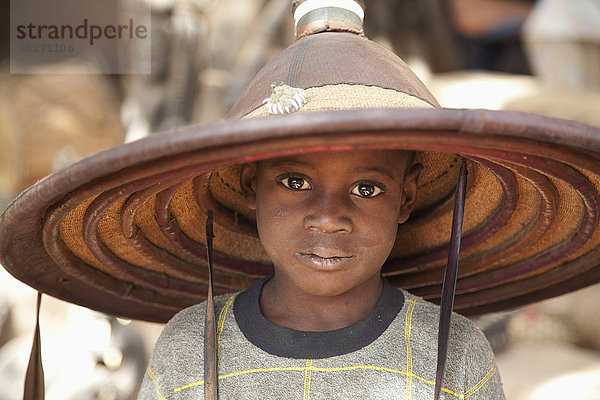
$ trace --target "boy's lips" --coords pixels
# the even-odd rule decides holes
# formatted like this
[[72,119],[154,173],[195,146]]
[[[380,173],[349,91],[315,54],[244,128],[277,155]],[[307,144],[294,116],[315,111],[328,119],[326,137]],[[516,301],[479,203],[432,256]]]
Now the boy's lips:
[[314,250],[303,252],[298,253],[298,256],[303,259],[309,261],[317,266],[324,267],[333,267],[341,263],[355,257],[352,255],[342,253],[336,250],[320,249],[318,250]]

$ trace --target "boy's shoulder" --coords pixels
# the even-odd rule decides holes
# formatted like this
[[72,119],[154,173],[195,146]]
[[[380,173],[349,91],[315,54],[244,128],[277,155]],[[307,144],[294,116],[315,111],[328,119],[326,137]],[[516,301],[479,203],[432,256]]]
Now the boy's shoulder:
[[[410,321],[413,327],[420,327],[429,332],[437,338],[439,324],[440,306],[415,295],[405,290],[401,289],[402,294],[404,295],[405,301],[404,309],[407,316],[406,321]],[[474,321],[453,311],[451,321],[451,335],[459,335],[464,338],[473,337],[484,339],[484,334]]]
[[[457,313],[452,313],[450,335],[448,345],[444,385],[456,393],[463,393],[465,398],[471,396],[478,399],[504,399],[500,377],[495,362],[495,358],[489,343],[484,334],[474,321]],[[410,355],[413,373],[419,376],[430,376],[431,371],[435,370],[438,347],[438,338],[440,307],[402,289],[405,300],[403,311],[401,316],[402,320],[397,326],[404,330],[404,335],[395,335],[404,338],[411,348]]]
[[[495,365],[494,356],[490,345],[484,333],[474,321],[453,311],[451,319],[451,326],[449,340],[449,364],[457,363],[463,365],[468,365],[472,368],[480,367],[484,369],[489,365]],[[440,307],[402,289],[405,299],[405,312],[406,322],[405,329],[410,326],[411,341],[418,342],[424,347],[429,347],[437,352],[437,344],[439,328],[439,319]]]
[[[186,324],[192,322],[195,324],[200,317],[203,320],[206,314],[206,300],[187,307],[178,312],[168,321],[167,325],[172,324]],[[215,313],[218,319],[219,314],[225,307],[229,307],[233,301],[241,292],[236,292],[215,296],[214,299]]]
[[[167,323],[164,327],[160,337],[163,338],[171,338],[183,336],[194,337],[199,340],[202,340],[202,334],[204,327],[206,312],[206,300],[183,309],[174,315]],[[229,308],[231,304],[239,292],[216,296],[214,297],[216,319],[218,319],[222,311]]]

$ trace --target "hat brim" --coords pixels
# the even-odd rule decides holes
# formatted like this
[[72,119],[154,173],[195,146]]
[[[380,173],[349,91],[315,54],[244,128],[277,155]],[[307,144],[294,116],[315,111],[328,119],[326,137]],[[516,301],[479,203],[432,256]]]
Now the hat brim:
[[[163,322],[184,307],[202,300],[206,293],[204,243],[191,230],[202,231],[202,205],[195,186],[208,172],[229,165],[306,152],[366,149],[398,149],[459,154],[470,160],[471,189],[477,190],[476,178],[487,174],[498,182],[499,193],[493,214],[466,227],[454,309],[464,314],[503,310],[571,291],[600,281],[600,228],[598,222],[600,183],[600,129],[574,122],[515,112],[478,110],[422,109],[375,109],[367,110],[312,112],[265,118],[248,119],[191,127],[150,137],[98,153],[48,177],[26,190],[9,205],[0,219],[0,253],[3,266],[18,279],[50,295],[100,311],[129,318]],[[395,254],[383,268],[383,273],[395,284],[434,301],[440,296],[444,265],[443,260],[448,238],[434,247],[429,243],[407,255]],[[245,260],[217,248],[215,259],[215,290],[222,292],[244,289],[256,278],[273,271],[265,260]],[[398,231],[404,238],[451,228],[440,226],[436,213],[448,214],[447,204],[440,204]],[[188,196],[195,201],[194,207],[179,212],[178,197]],[[467,194],[466,214],[484,204]],[[163,236],[155,239],[144,234],[152,229]],[[74,231],[76,236],[70,244],[64,241]],[[150,215],[141,223],[137,213]],[[143,223],[156,225],[146,230]],[[229,232],[224,224],[220,232]],[[108,243],[114,237],[117,244]]]

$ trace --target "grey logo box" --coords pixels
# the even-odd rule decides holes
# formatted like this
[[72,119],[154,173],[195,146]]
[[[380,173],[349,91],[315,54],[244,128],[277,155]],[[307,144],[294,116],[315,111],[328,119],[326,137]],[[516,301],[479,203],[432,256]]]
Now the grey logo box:
[[10,10],[10,73],[23,74],[31,74],[44,72],[44,66],[53,65],[53,73],[149,74],[151,61],[151,24],[149,0],[109,0],[100,2],[96,0],[55,0],[51,2],[40,0],[11,1]]

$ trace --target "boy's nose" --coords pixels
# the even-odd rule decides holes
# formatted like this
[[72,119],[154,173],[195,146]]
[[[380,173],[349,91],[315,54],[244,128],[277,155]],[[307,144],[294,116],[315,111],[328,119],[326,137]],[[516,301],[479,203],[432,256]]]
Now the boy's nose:
[[350,233],[353,229],[353,223],[348,210],[344,202],[333,198],[333,196],[323,196],[315,200],[314,205],[304,219],[304,225],[306,229],[318,230],[327,233]]

